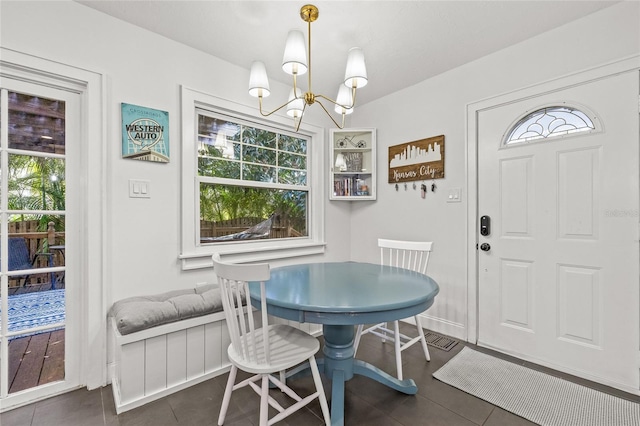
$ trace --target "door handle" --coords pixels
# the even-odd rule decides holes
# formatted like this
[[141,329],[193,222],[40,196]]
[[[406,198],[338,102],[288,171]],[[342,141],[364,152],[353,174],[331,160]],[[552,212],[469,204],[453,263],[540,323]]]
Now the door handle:
[[491,248],[490,244],[486,243],[484,243],[480,245],[480,248],[481,250],[486,252],[490,250]]

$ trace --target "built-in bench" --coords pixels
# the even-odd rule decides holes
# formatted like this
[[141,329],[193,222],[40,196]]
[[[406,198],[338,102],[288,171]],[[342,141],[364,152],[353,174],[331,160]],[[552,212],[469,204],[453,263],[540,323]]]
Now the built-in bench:
[[218,287],[211,285],[185,290],[181,290],[150,296],[128,298],[115,303],[109,311],[110,349],[112,364],[111,380],[117,414],[129,410],[229,371],[230,365],[227,356],[229,339]]
[[[127,298],[114,303],[108,314],[109,334],[109,368],[114,399],[117,413],[122,413],[227,372],[230,368],[227,351],[230,342],[219,291],[217,285],[208,285],[191,289],[175,291],[149,296]],[[317,324],[304,324],[272,317],[272,323],[284,323],[292,325],[315,335],[321,334],[321,326]],[[255,315],[255,320],[259,322],[259,315]]]

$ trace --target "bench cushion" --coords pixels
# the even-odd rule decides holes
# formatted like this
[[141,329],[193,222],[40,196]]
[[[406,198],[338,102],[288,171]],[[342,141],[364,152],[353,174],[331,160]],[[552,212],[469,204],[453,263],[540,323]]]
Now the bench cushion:
[[160,325],[199,316],[218,312],[223,310],[220,291],[217,285],[208,285],[193,289],[177,290],[155,295],[132,297],[115,302],[109,312],[110,316],[114,317],[120,334],[124,335]]

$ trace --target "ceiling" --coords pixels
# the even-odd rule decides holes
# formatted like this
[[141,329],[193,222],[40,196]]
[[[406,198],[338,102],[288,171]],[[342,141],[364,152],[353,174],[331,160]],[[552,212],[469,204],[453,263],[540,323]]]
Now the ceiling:
[[[361,105],[537,35],[612,5],[618,1],[457,1],[444,1],[313,1],[319,9],[319,18],[311,26],[313,92],[335,99],[339,84],[343,81],[348,49],[356,45],[364,50],[370,84],[358,91],[357,104]],[[306,23],[300,18],[299,11],[304,2],[278,1],[151,1],[145,0],[127,1],[109,0],[91,1],[77,0],[77,2],[217,57],[248,70],[253,60],[264,61],[270,80],[291,84],[291,77],[280,70],[285,41],[289,29],[300,29],[306,34]],[[540,57],[530,59],[524,51],[520,60],[543,61]],[[302,88],[306,89],[306,76]]]

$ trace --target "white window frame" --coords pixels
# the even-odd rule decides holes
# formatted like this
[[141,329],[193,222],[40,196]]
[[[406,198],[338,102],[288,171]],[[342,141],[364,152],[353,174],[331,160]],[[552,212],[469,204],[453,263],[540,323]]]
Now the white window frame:
[[307,166],[309,191],[308,196],[308,236],[294,239],[274,239],[201,245],[198,240],[200,222],[199,215],[199,187],[197,161],[197,107],[260,125],[286,130],[291,128],[292,122],[290,118],[273,115],[268,119],[257,118],[253,108],[182,86],[181,90],[182,160],[182,188],[181,252],[179,256],[183,270],[189,270],[212,267],[211,254],[218,253],[237,263],[273,260],[301,256],[320,254],[324,253],[325,244],[324,219],[325,185],[322,172],[325,153],[325,136],[323,128],[301,123],[299,133],[309,137]]
[[[541,143],[557,141],[578,136],[582,136],[586,134],[596,133],[602,131],[602,126],[598,116],[590,109],[585,106],[574,103],[568,103],[564,101],[555,102],[551,102],[540,105],[527,111],[516,119],[508,126],[506,131],[503,135],[500,149],[506,148],[509,149],[517,147],[526,146],[533,143]],[[553,133],[543,137],[536,137],[526,138],[522,140],[514,141],[509,140],[511,134],[524,118],[532,114],[547,108],[552,108],[555,107],[563,107],[578,111],[586,116],[594,127],[585,127],[578,130],[562,133],[555,134]]]

